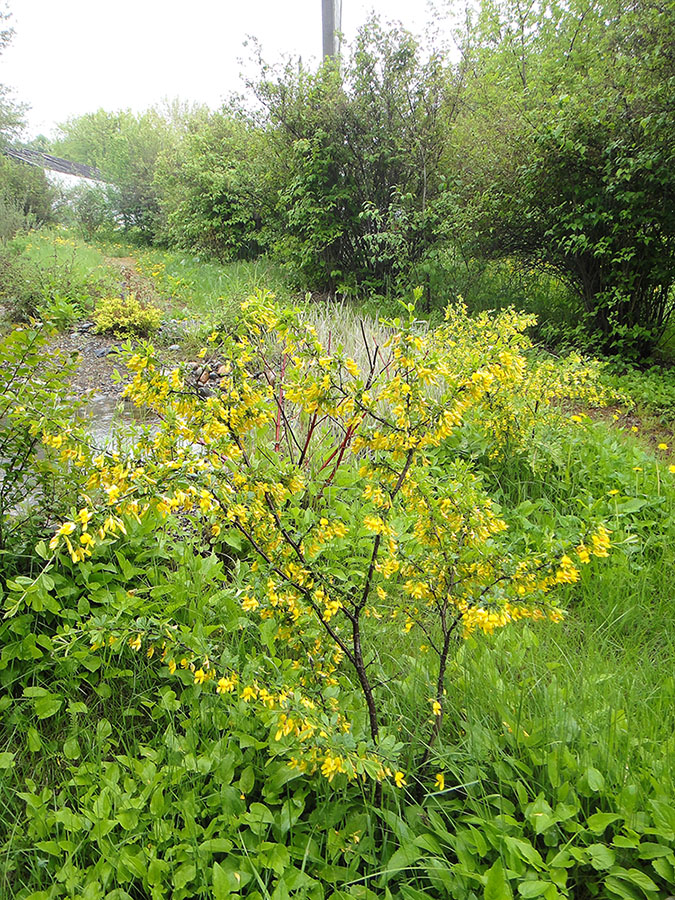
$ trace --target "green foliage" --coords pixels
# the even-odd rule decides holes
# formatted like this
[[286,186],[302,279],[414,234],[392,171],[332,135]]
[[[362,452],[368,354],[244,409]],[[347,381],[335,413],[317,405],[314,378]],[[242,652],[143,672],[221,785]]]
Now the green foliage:
[[107,190],[103,185],[93,184],[79,187],[71,191],[66,195],[65,202],[60,211],[60,221],[73,225],[79,230],[84,238],[90,241],[103,230],[112,231],[115,225],[115,213],[111,206]]
[[[474,85],[468,89],[480,108],[462,124],[466,137],[459,147],[456,181],[461,208],[457,214],[472,252],[492,257],[517,256],[533,267],[544,266],[557,272],[577,294],[585,328],[594,335],[600,351],[640,358],[649,354],[661,338],[673,308],[671,288],[675,275],[673,202],[673,110],[672,103],[675,69],[665,47],[671,42],[675,19],[653,2],[630,8],[610,1],[587,10],[583,5],[557,8],[554,15],[533,6],[524,18],[509,2],[484,8],[492,13],[477,27],[476,46],[467,50],[475,63]],[[475,122],[483,131],[490,150],[475,143]]]
[[[266,621],[241,608],[241,596],[251,583],[254,552],[230,522],[217,536],[184,506],[167,516],[149,510],[139,522],[129,515],[124,540],[105,539],[84,564],[53,558],[46,541],[2,571],[3,617],[0,622],[1,760],[0,893],[20,900],[68,897],[229,897],[353,900],[382,896],[395,900],[473,900],[488,897],[666,897],[673,881],[675,732],[672,668],[675,628],[669,579],[675,560],[674,481],[648,453],[604,426],[582,419],[534,441],[528,451],[491,458],[481,429],[468,423],[445,450],[473,465],[508,520],[515,546],[578,527],[575,512],[608,503],[613,549],[609,559],[590,563],[565,591],[569,613],[564,624],[503,629],[491,637],[476,636],[454,650],[446,678],[445,716],[423,779],[385,788],[380,807],[363,785],[287,767],[276,711],[232,693],[217,694],[188,661],[240,673],[242,684],[282,674],[287,647]],[[432,720],[427,690],[435,665],[424,634],[405,634],[397,620],[383,621],[371,646],[382,677],[379,711],[396,741],[381,748],[407,764]],[[32,454],[32,466],[48,455],[57,494],[86,477],[88,497],[96,495],[88,449],[63,420],[63,441],[54,416],[62,384],[53,380],[53,396],[40,399],[41,379],[13,385],[19,420],[27,430],[42,407],[41,452]],[[354,729],[362,731],[354,680],[343,666],[325,696],[352,696]],[[29,332],[19,330],[1,351],[6,375]],[[137,464],[141,446],[128,440],[131,483],[150,474]],[[353,548],[334,546],[336,571],[353,573],[345,561]],[[35,343],[26,366],[46,366],[43,344]],[[320,663],[313,647],[298,674],[306,679]],[[344,325],[324,321],[319,324],[337,340]],[[27,539],[53,534],[46,518]],[[88,462],[81,468],[67,454],[81,447]],[[435,464],[447,482],[448,462],[440,453]],[[79,523],[88,519],[63,495]],[[364,504],[355,501],[350,515],[361,518]],[[187,661],[172,673],[169,661]]]
[[0,157],[0,243],[12,238],[19,230],[28,230],[33,227],[45,224],[53,218],[53,205],[56,195],[54,188],[49,184],[43,170],[8,158]]
[[95,327],[96,332],[112,334],[117,337],[138,336],[145,336],[158,328],[161,320],[161,313],[160,309],[150,304],[142,304],[132,293],[122,297],[116,297],[104,298],[98,301],[94,315]]
[[275,225],[277,164],[268,135],[241,115],[224,110],[201,121],[198,127],[185,133],[174,151],[164,153],[159,163],[155,180],[161,196],[160,204],[166,220],[160,239],[176,247],[203,252],[224,261],[256,258],[268,248]]
[[41,233],[34,232],[24,237],[18,237],[9,245],[0,250],[0,298],[6,306],[9,317],[17,321],[27,321],[30,317],[53,318],[59,326],[65,326],[92,309],[95,299],[110,291],[115,286],[115,276],[106,266],[102,255],[97,251],[73,240],[58,231]]
[[449,108],[446,77],[441,60],[435,56],[425,62],[414,38],[400,29],[384,30],[375,19],[359,32],[351,57],[339,67],[328,61],[316,75],[288,66],[280,73],[263,71],[263,79],[252,87],[266,109],[290,168],[279,199],[286,214],[278,252],[293,263],[304,284],[317,289],[353,288],[360,285],[382,293],[390,292],[443,236],[443,180],[438,166],[445,146],[444,127]]
[[39,537],[44,535],[50,521],[62,516],[76,496],[79,480],[74,475],[74,466],[60,458],[59,446],[45,446],[43,439],[45,432],[64,431],[74,439],[83,439],[82,424],[78,419],[79,404],[67,398],[67,385],[75,362],[62,358],[45,356],[46,337],[40,329],[16,328],[0,338],[0,471],[0,570],[6,576],[13,572],[30,572],[35,566],[33,548]]
[[105,202],[86,193],[77,206],[85,205],[79,215],[91,219],[92,207],[95,199],[97,221],[100,216],[110,227],[121,226],[130,238],[135,236],[142,244],[151,242],[157,230],[160,218],[158,191],[154,183],[156,164],[161,152],[169,149],[176,139],[178,131],[190,116],[189,110],[176,109],[165,114],[154,108],[138,115],[128,110],[111,113],[102,110],[71,119],[59,126],[59,136],[52,146],[52,152],[72,160],[97,167],[106,181]]
[[154,288],[165,304],[170,305],[180,317],[197,317],[191,321],[192,331],[196,328],[208,332],[212,325],[230,326],[237,318],[242,302],[254,292],[272,285],[280,297],[290,297],[289,289],[280,266],[268,258],[222,264],[179,252],[148,250],[138,256],[138,268],[143,275],[152,280]]

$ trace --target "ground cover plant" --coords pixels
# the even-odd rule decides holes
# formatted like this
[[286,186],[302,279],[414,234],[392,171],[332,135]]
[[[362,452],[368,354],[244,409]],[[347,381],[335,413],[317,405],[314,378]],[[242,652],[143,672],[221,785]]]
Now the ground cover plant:
[[30,232],[18,236],[12,241],[0,248],[0,268],[2,275],[0,286],[0,299],[9,318],[18,321],[26,321],[32,317],[49,319],[59,327],[64,327],[90,314],[97,299],[119,289],[119,273],[109,266],[99,250],[83,242],[67,231],[54,229]]
[[150,345],[129,349],[130,398],[158,415],[127,452],[93,451],[68,424],[43,420],[40,440],[72,465],[80,497],[57,523],[44,522],[33,559],[4,581],[1,645],[3,801],[9,811],[1,855],[3,894],[18,897],[402,897],[666,897],[673,880],[673,615],[667,578],[673,555],[673,474],[667,448],[655,457],[627,436],[566,406],[603,402],[595,369],[576,356],[559,363],[529,357],[524,318],[512,312],[472,318],[459,306],[434,330],[404,307],[398,320],[348,331],[348,318],[297,314],[258,294],[232,329],[213,333],[200,358],[218,374],[218,389],[206,397],[181,368],[165,372]]

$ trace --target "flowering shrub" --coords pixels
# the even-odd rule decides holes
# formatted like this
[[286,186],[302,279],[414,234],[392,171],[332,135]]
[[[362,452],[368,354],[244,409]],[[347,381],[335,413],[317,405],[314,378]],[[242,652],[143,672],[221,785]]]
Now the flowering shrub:
[[143,304],[136,299],[135,295],[130,294],[125,297],[117,297],[107,298],[99,301],[94,317],[95,329],[98,333],[110,333],[118,337],[124,337],[133,335],[146,336],[159,327],[162,312],[156,307],[150,304]]
[[[55,552],[66,549],[74,561],[88,560],[97,545],[123,535],[128,518],[140,521],[151,511],[165,517],[186,515],[206,529],[213,546],[235,548],[241,556],[229,590],[269,651],[243,679],[236,661],[220,667],[212,661],[224,655],[215,635],[196,653],[162,620],[127,627],[128,648],[157,659],[169,677],[184,676],[228,701],[250,703],[270,730],[275,751],[302,771],[320,770],[326,778],[368,776],[404,785],[406,775],[387,762],[396,753],[393,738],[382,733],[375,637],[384,629],[393,629],[401,641],[422,638],[437,660],[430,684],[431,726],[412,765],[422,774],[442,725],[448,660],[458,637],[494,630],[523,619],[562,619],[555,589],[578,580],[580,566],[609,553],[609,532],[594,515],[575,519],[565,535],[543,530],[527,544],[510,534],[507,518],[484,489],[479,469],[463,450],[463,441],[479,434],[485,458],[529,453],[532,446],[565,424],[561,398],[601,400],[592,369],[575,356],[556,366],[527,361],[524,329],[531,320],[512,311],[471,319],[462,307],[448,309],[444,325],[426,332],[415,319],[412,304],[404,317],[387,322],[388,338],[383,346],[364,337],[363,364],[322,343],[297,311],[278,309],[268,294],[247,301],[235,333],[210,335],[211,357],[222,357],[218,394],[204,398],[179,369],[164,374],[150,344],[128,357],[134,378],[125,391],[128,399],[155,412],[160,424],[142,439],[131,462],[103,454],[94,459],[82,509],[59,527],[49,546]],[[96,648],[120,638],[119,626],[100,619],[87,632]],[[351,678],[358,684],[364,708],[355,707]]]

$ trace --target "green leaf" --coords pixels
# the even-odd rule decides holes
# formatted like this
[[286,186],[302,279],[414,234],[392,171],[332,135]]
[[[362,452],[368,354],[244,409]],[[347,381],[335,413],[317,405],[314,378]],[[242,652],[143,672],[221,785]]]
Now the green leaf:
[[591,865],[597,870],[602,870],[611,868],[614,864],[615,860],[615,853],[609,848],[602,844],[597,843],[588,846],[586,849],[589,854]]
[[401,846],[392,854],[386,866],[383,876],[387,879],[400,873],[415,863],[424,853],[421,849],[414,844],[410,843]]
[[604,776],[599,770],[591,766],[586,769],[585,774],[585,778],[591,791],[598,792],[604,788],[605,782]]
[[229,853],[233,846],[232,841],[226,838],[213,838],[203,841],[200,845],[199,850],[210,853]]
[[173,884],[175,888],[179,889],[183,888],[194,880],[196,873],[196,868],[194,864],[190,863],[184,863],[173,873]]
[[649,860],[660,857],[664,857],[672,855],[673,850],[669,847],[658,843],[651,842],[647,842],[640,844],[638,858]]
[[644,895],[629,884],[613,876],[608,876],[605,880],[604,885],[605,889],[611,892],[623,900],[644,900]]
[[523,881],[518,887],[519,894],[524,898],[535,898],[542,895],[552,886],[551,882],[537,881]]
[[255,784],[255,776],[253,767],[249,765],[243,771],[240,777],[239,786],[242,793],[247,794],[251,792]]
[[15,752],[4,751],[0,753],[0,769],[7,769],[13,766],[14,762]]
[[146,874],[146,867],[145,856],[142,849],[134,853],[130,847],[123,847],[120,853],[119,859],[121,864],[129,870],[133,876],[140,878],[144,878]]
[[56,714],[61,707],[63,700],[57,695],[48,695],[34,700],[34,709],[36,714],[39,719],[46,719]]
[[509,881],[506,876],[501,860],[497,860],[487,873],[484,892],[484,900],[512,900],[513,895]]
[[652,861],[652,866],[656,873],[661,877],[669,884],[675,884],[675,859],[659,858]]
[[602,833],[609,825],[622,817],[618,814],[597,812],[588,817],[587,822],[588,827],[593,833],[598,834]]
[[650,800],[649,803],[653,812],[656,825],[661,829],[670,834],[675,834],[675,809],[664,801]]
[[229,887],[229,882],[227,874],[220,864],[216,862],[213,867],[212,883],[214,900],[227,900],[231,894]]
[[81,749],[78,741],[76,737],[72,736],[64,742],[63,749],[64,755],[71,760],[75,760],[79,758],[81,754]]
[[649,892],[658,891],[658,887],[652,879],[645,873],[635,868],[627,869],[617,869],[612,870],[612,875],[623,880],[628,881],[643,890]]
[[128,831],[135,829],[138,822],[138,810],[131,808],[127,809],[123,809],[116,813],[116,818],[123,828]]

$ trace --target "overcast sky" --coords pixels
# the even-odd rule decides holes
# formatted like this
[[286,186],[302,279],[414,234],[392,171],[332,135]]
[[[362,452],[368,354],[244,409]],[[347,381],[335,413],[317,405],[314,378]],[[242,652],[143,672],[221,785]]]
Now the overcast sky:
[[[16,36],[0,59],[0,83],[12,86],[18,99],[30,104],[29,134],[49,133],[58,121],[101,108],[142,110],[168,97],[204,102],[215,108],[229,92],[240,90],[241,61],[248,53],[242,45],[247,35],[254,35],[261,43],[265,60],[273,61],[283,54],[301,55],[305,62],[317,61],[321,53],[321,0],[161,0],[8,0]],[[415,33],[421,34],[429,17],[426,0],[343,0],[342,31],[349,41],[373,9],[385,20],[396,20]]]

